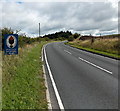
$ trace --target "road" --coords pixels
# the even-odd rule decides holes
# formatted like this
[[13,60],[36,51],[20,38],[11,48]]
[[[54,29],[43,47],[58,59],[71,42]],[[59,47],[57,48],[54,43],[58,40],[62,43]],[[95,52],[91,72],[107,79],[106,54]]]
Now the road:
[[[69,109],[118,109],[118,61],[110,58],[94,54],[84,51],[65,45],[64,42],[54,42],[56,43],[51,43],[47,44],[44,48],[44,57],[47,69],[48,75],[46,76],[49,76],[50,80],[54,90],[53,89],[57,101],[60,108]],[[54,80],[51,80],[51,76],[52,78]],[[48,83],[49,85],[49,80]]]

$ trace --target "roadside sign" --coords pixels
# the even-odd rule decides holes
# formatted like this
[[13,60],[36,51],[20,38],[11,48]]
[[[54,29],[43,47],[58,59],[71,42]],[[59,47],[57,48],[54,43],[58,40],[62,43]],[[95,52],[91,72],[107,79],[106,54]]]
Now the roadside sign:
[[6,55],[11,55],[18,54],[18,34],[6,34],[4,37],[4,51]]

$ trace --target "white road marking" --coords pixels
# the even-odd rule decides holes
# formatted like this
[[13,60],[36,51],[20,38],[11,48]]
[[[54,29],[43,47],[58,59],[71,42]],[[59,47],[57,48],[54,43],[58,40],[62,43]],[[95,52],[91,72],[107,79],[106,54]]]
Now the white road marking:
[[70,54],[72,53],[66,50],[63,50],[66,52]]
[[[43,74],[44,72],[43,76],[44,74],[45,84],[46,89],[47,87],[46,92],[46,97],[48,104],[48,109],[51,109],[52,111],[52,107],[50,97],[48,86],[47,79],[45,72],[45,68],[44,65],[42,65],[43,69]],[[42,48],[42,55],[41,53],[42,57],[42,62],[44,60],[43,55],[43,46]],[[41,57],[40,56],[40,58],[41,58]]]
[[47,57],[45,49],[46,45],[44,48],[45,61],[48,69],[48,70],[52,84],[54,89],[55,93],[59,106],[61,110],[62,111],[64,111],[64,107],[61,99],[56,85],[54,80],[52,74],[50,67],[48,63]]
[[46,97],[48,104],[48,109],[51,109],[52,111],[52,107],[50,97],[48,86],[47,79],[45,72],[45,68],[44,65],[42,65],[43,69],[44,76],[45,82],[45,87],[47,88],[46,91]]
[[105,69],[99,66],[88,61],[79,57],[79,59],[91,65],[104,71],[110,74],[114,74],[112,72]]

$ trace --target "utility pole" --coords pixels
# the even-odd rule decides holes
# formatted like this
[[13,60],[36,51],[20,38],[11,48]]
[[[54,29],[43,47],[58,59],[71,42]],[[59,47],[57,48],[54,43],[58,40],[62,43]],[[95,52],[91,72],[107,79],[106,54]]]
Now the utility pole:
[[39,38],[40,36],[40,22],[39,24]]

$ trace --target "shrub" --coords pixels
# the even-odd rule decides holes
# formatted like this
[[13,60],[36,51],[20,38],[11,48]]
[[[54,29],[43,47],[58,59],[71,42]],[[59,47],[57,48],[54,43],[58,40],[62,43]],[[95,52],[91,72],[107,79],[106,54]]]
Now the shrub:
[[71,35],[70,37],[69,35],[68,41],[73,41],[74,39],[73,35]]
[[79,37],[81,35],[77,33],[76,33],[73,35],[75,39]]

